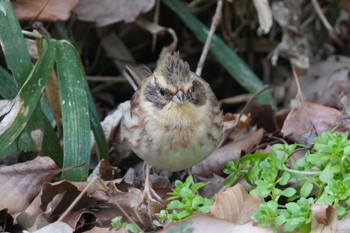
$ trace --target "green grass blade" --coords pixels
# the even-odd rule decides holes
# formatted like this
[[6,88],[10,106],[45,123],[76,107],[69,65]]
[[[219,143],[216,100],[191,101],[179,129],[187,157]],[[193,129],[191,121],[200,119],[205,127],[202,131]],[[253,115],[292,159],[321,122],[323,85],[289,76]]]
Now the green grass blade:
[[61,41],[57,43],[58,53],[56,64],[57,66],[57,73],[59,84],[60,94],[62,109],[63,138],[64,140],[64,156],[63,167],[65,168],[81,164],[85,165],[74,170],[63,171],[62,178],[74,181],[83,181],[87,178],[90,159],[90,122],[88,100],[85,76],[79,59],[73,47],[67,41]]
[[89,106],[90,122],[92,131],[94,135],[95,141],[95,146],[96,150],[99,160],[104,159],[108,161],[109,160],[107,142],[97,113],[91,96],[89,91],[89,96],[88,94],[89,102]]
[[14,77],[19,85],[19,87],[23,85],[32,69],[32,64],[26,44],[23,36],[21,30],[17,17],[13,9],[12,5],[10,1],[0,0],[0,40],[4,53],[7,65],[11,70]]
[[45,86],[51,72],[56,56],[56,50],[50,41],[43,40],[43,48],[39,58],[28,78],[20,90],[18,94],[11,102],[11,107],[9,112],[0,123],[0,158],[2,158],[6,155],[4,152],[8,146],[9,146],[14,142],[24,129],[35,110],[40,100],[44,86]]
[[17,94],[19,90],[19,88],[16,81],[13,79],[12,75],[7,72],[4,68],[0,66],[0,78],[1,82],[0,89],[0,96],[4,98],[5,99],[13,99]]
[[[241,86],[251,93],[255,93],[264,88],[264,84],[258,78],[255,74],[241,58],[218,36],[214,35],[210,46],[210,50],[212,53],[228,72]],[[189,10],[181,4],[179,0],[164,0],[163,3],[168,6],[171,10],[175,12],[200,41],[204,43],[206,41],[209,31],[207,27],[189,12]],[[271,104],[275,107],[275,102],[270,93],[265,91],[256,97],[263,103]]]

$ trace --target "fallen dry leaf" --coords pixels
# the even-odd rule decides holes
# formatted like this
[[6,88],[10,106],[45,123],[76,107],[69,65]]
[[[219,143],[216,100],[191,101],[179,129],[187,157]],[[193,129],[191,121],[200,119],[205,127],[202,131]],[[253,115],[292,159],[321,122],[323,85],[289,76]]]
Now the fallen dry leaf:
[[93,0],[81,0],[74,11],[77,15],[78,19],[91,22],[95,22],[98,27],[102,27],[114,23],[121,21],[130,22],[135,20],[135,19],[140,13],[149,11],[154,5],[155,0],[146,1],[142,0],[135,0],[131,1],[127,0],[117,0],[119,1],[111,0],[105,0],[100,2]]
[[256,125],[258,129],[259,128],[263,128],[267,133],[271,133],[276,131],[278,129],[277,124],[274,117],[274,111],[271,105],[265,104],[263,104],[257,101],[253,100],[247,104],[242,112],[242,114],[249,115],[251,119],[251,125]]
[[[74,228],[73,230],[70,226],[63,222],[55,222],[53,223],[48,225],[36,231],[31,232],[34,233],[49,233],[47,232],[54,233],[73,233]],[[22,231],[25,233],[30,233],[27,231]]]
[[[328,57],[325,61],[318,62],[310,66],[306,75],[300,77],[299,80],[304,94],[307,99],[318,104],[339,108],[341,107],[340,100],[342,93],[347,93],[350,88],[350,82],[349,78],[350,70],[350,59],[349,57],[337,55]],[[287,82],[288,92],[286,98],[284,99],[289,100],[296,95],[297,89],[295,82],[290,78]]]
[[223,174],[223,170],[226,166],[226,162],[230,160],[236,160],[240,158],[242,151],[249,151],[260,142],[264,134],[263,128],[258,130],[251,130],[250,132],[246,132],[243,138],[238,139],[240,140],[235,141],[216,149],[209,157],[200,163],[192,167],[192,173],[197,176],[204,177],[212,177],[213,174],[217,174],[219,175]]
[[321,135],[325,131],[330,130],[337,126],[341,122],[342,118],[342,113],[336,109],[317,104],[307,101],[298,102],[298,106],[292,109],[287,116],[282,127],[281,131],[285,137],[290,136],[294,139],[299,142],[305,141],[302,139],[306,134],[310,133],[310,135]]
[[224,232],[245,233],[249,232],[256,233],[272,233],[273,230],[261,227],[253,226],[251,222],[243,225],[237,225],[225,220],[219,219],[212,216],[208,214],[196,214],[189,218],[169,225],[164,229],[156,232],[159,233],[169,233],[180,232],[203,233]]
[[[76,186],[71,183],[67,181],[62,181],[51,184],[47,183],[43,185],[41,201],[41,208],[43,209],[45,218],[50,222],[54,220],[70,206],[80,193]],[[85,195],[78,202],[72,210],[79,210],[84,208],[90,208],[96,205],[96,200],[92,197]],[[70,226],[75,229],[74,225]],[[74,222],[74,220],[71,221]]]
[[[333,233],[338,232],[337,227],[338,224],[337,213],[336,209],[330,206],[327,207],[323,206],[318,207],[312,206],[312,211],[315,216],[315,212],[320,212],[318,213],[317,213],[319,220],[315,218],[313,219],[310,233]],[[328,222],[325,226],[324,224],[319,224],[318,221],[324,222]]]
[[258,212],[258,207],[261,202],[261,198],[254,197],[247,193],[243,185],[238,183],[233,187],[229,188],[223,192],[218,193],[215,198],[215,202],[211,209],[211,214],[218,218],[227,220],[233,223],[239,224],[243,224],[251,221],[251,216]]
[[331,210],[331,206],[327,205],[319,205],[313,204],[311,207],[312,213],[314,217],[318,224],[320,224],[327,225],[328,223],[329,211]]
[[43,0],[13,0],[12,2],[19,20],[24,20],[47,21],[64,21],[69,18],[74,7],[78,4],[79,0],[49,0],[51,1]]
[[104,228],[98,227],[93,227],[93,228],[87,231],[84,232],[87,233],[126,233],[125,229],[123,228],[117,231],[117,230],[112,229],[112,230],[108,227]]
[[42,157],[38,156],[36,159],[22,163],[18,163],[10,166],[0,166],[0,181],[1,185],[0,194],[1,197],[0,202],[0,208],[7,208],[9,211],[9,213],[17,213],[22,211],[27,208],[40,191],[41,187],[44,183],[52,180],[60,171],[52,159],[48,157]]

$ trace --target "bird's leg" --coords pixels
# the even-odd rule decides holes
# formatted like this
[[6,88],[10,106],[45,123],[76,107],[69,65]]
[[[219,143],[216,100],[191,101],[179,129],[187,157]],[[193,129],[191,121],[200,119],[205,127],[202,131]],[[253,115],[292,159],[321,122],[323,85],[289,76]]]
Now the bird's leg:
[[144,189],[143,194],[143,198],[147,197],[147,199],[153,201],[158,202],[162,202],[162,198],[154,191],[152,187],[152,183],[150,179],[150,175],[151,165],[147,164],[146,165],[146,173]]

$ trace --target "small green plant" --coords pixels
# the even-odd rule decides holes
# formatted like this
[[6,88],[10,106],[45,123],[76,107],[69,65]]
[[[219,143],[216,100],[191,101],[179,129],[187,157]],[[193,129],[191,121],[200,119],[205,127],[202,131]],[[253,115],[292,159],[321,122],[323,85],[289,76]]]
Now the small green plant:
[[[250,194],[261,197],[267,201],[259,205],[259,212],[252,217],[253,221],[257,222],[261,225],[283,230],[283,232],[293,232],[297,230],[301,232],[310,232],[312,219],[311,204],[324,204],[333,206],[337,210],[338,218],[343,217],[350,210],[350,141],[347,133],[343,134],[337,134],[333,132],[324,132],[321,137],[315,138],[315,142],[312,148],[307,148],[306,146],[294,144],[290,145],[278,144],[274,145],[270,151],[266,153],[257,152],[243,156],[239,161],[229,161],[224,172],[229,175],[224,184],[231,185],[237,183],[243,176],[252,187]],[[306,150],[305,156],[294,162],[290,162],[289,158],[297,149]]]
[[166,210],[161,210],[160,214],[162,219],[168,221],[174,222],[179,220],[184,219],[190,216],[194,213],[210,213],[210,207],[213,205],[214,201],[210,199],[201,196],[195,193],[200,189],[210,183],[209,182],[205,183],[203,182],[193,183],[193,176],[188,176],[184,182],[178,181],[178,179],[175,183],[175,189],[173,192],[167,193],[171,196],[167,199],[171,202],[166,206]]
[[127,233],[139,233],[140,231],[138,227],[133,224],[129,223],[127,223],[123,222],[122,216],[117,216],[111,220],[111,224],[112,228],[118,230],[122,228],[124,228]]

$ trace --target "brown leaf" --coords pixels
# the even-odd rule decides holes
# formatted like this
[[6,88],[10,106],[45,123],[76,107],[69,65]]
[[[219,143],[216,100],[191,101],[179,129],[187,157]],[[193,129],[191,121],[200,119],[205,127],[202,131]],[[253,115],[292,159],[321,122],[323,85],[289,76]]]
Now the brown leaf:
[[192,174],[203,177],[211,177],[213,173],[219,175],[223,173],[223,170],[226,166],[226,162],[230,160],[235,160],[239,159],[242,151],[247,151],[252,149],[256,145],[260,142],[264,134],[264,129],[259,129],[259,130],[247,132],[243,137],[236,141],[232,142],[217,149],[206,159],[200,163],[192,167]]
[[[319,62],[314,64],[308,69],[307,74],[299,78],[300,83],[303,93],[308,100],[315,103],[338,108],[338,110],[341,106],[339,101],[342,93],[347,93],[350,88],[350,82],[348,78],[350,73],[350,57],[335,55],[337,56],[330,56],[324,61]],[[288,92],[286,98],[284,99],[289,100],[294,97],[297,91],[297,87],[295,83],[292,79],[289,79],[287,84],[288,88]]]
[[300,141],[301,137],[308,133],[313,132],[317,135],[321,135],[323,131],[331,130],[339,124],[342,119],[342,113],[336,109],[317,104],[307,101],[300,101],[296,100],[298,101],[298,106],[292,109],[287,116],[284,122],[283,127],[281,130],[284,136],[290,136],[295,139]]
[[256,125],[258,129],[259,128],[264,128],[267,133],[271,133],[277,130],[277,124],[274,117],[274,111],[271,105],[265,104],[260,103],[260,102],[254,100],[250,102],[249,102],[242,113],[251,117],[251,125]]
[[[77,197],[80,193],[76,186],[71,183],[67,181],[61,181],[53,184],[47,183],[43,185],[42,195],[41,200],[41,207],[45,213],[43,214],[50,222],[55,219],[68,208],[71,204]],[[74,210],[89,208],[95,206],[96,200],[92,197],[86,195],[81,198],[78,202],[73,209]],[[72,224],[71,227],[76,228]]]
[[72,9],[78,4],[79,0],[61,0],[57,1],[37,0],[15,0],[11,2],[14,4],[14,7],[19,20],[27,20],[48,21],[65,21],[70,17]]
[[349,12],[350,12],[350,2],[347,0],[341,0],[341,7],[345,10]]
[[74,11],[77,15],[78,19],[86,21],[95,22],[98,27],[102,27],[107,25],[121,21],[130,22],[134,21],[135,19],[140,13],[149,11],[154,5],[155,0],[146,1],[142,0],[135,0],[131,1],[127,0],[117,0],[119,1],[111,0],[106,0],[99,2],[92,0],[85,0],[80,2]]
[[120,104],[119,104],[118,108],[113,111],[107,116],[105,118],[101,123],[102,128],[105,136],[108,141],[108,144],[114,147],[118,155],[113,162],[113,164],[119,164],[122,160],[126,158],[131,154],[131,150],[123,135],[121,135],[120,129],[120,125],[124,112],[130,111],[130,101],[126,101]]
[[337,227],[338,224],[337,213],[336,209],[331,206],[323,205],[312,205],[311,209],[314,216],[310,233],[333,233],[338,232]]
[[109,227],[107,228],[108,227],[104,228],[98,227],[93,227],[93,228],[87,231],[84,232],[87,233],[124,233],[126,232],[124,228],[121,229],[117,231],[117,230],[112,229],[112,231]]
[[317,222],[317,223],[325,225],[329,224],[328,223],[328,218],[327,214],[328,210],[330,207],[329,205],[319,205],[313,204],[311,207],[312,212],[314,217]]
[[211,209],[211,214],[218,218],[224,219],[233,223],[242,224],[246,223],[250,221],[252,215],[258,212],[258,207],[261,202],[261,198],[254,197],[248,194],[244,187],[240,184],[237,184],[233,187],[229,188],[223,192],[216,194],[216,200],[214,204]]
[[219,219],[212,216],[208,214],[196,214],[189,218],[169,225],[164,229],[156,232],[159,233],[167,233],[180,232],[203,233],[225,232],[244,233],[250,232],[255,233],[271,233],[274,232],[270,229],[254,226],[253,226],[251,222],[247,223],[243,225],[237,225],[225,220]]
[[107,161],[103,159],[97,164],[97,165],[89,176],[87,180],[88,181],[92,180],[93,178],[97,176],[101,178],[103,180],[111,180],[117,178],[113,176],[115,176],[120,173],[120,169],[119,169],[116,167],[112,167],[110,163]]
[[60,171],[51,158],[47,157],[40,157],[39,155],[36,159],[22,163],[20,163],[10,166],[0,166],[0,182],[2,185],[0,191],[0,208],[8,208],[9,213],[17,213],[23,211],[32,201],[39,192],[43,183],[51,181]]
[[36,231],[32,232],[33,233],[49,233],[47,232],[54,233],[73,233],[73,229],[70,226],[63,222],[55,222],[53,223],[48,225]]

